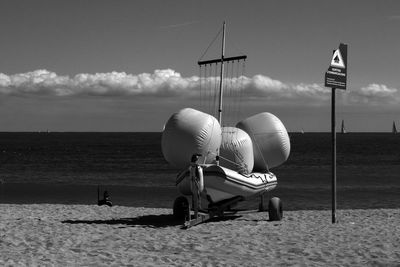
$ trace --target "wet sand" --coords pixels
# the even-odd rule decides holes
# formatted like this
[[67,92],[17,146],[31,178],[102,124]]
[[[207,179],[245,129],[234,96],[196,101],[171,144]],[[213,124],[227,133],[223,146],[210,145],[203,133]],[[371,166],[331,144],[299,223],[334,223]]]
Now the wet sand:
[[[0,204],[42,204],[93,205],[97,203],[97,185],[71,184],[46,184],[24,183],[5,183],[0,185]],[[400,208],[400,187],[392,183],[376,186],[367,186],[364,184],[355,186],[338,186],[337,193],[337,209],[396,209]],[[172,208],[175,198],[181,195],[175,186],[140,186],[118,185],[100,185],[100,198],[102,198],[104,189],[108,191],[114,205],[135,207],[158,208]],[[325,186],[317,185],[311,186],[307,183],[313,183],[316,181],[309,181],[301,186],[296,185],[293,180],[294,185],[288,186],[278,184],[277,188],[270,192],[266,193],[266,200],[274,196],[280,197],[283,202],[284,210],[331,210],[331,193],[330,182]],[[238,204],[237,208],[246,209],[254,209],[258,208],[259,202],[259,197],[252,197]]]
[[185,266],[315,266],[396,266],[400,263],[400,209],[338,210],[339,223],[331,224],[330,211],[289,211],[284,213],[284,219],[279,222],[268,221],[268,213],[249,212],[213,221],[185,230],[172,218],[171,209],[126,207],[120,206],[110,207],[91,205],[31,204],[0,204],[0,265],[6,265],[107,266],[166,266],[170,265]]

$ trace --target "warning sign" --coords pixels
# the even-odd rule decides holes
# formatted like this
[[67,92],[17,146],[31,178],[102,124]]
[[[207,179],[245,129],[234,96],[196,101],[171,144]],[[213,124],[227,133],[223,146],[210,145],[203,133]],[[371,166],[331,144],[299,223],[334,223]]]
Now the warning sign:
[[338,50],[335,50],[331,61],[331,65],[332,67],[345,68],[345,66],[342,56],[340,52],[340,49],[336,49]]
[[334,50],[330,66],[329,66],[328,70],[325,74],[325,86],[328,87],[342,89],[346,90],[347,76],[347,45],[341,43],[338,49]]

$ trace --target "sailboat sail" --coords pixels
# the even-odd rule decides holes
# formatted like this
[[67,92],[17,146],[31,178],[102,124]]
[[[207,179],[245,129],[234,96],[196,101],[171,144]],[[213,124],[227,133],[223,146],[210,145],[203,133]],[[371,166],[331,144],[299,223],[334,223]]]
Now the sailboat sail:
[[344,125],[344,120],[342,120],[341,131],[342,135],[343,134],[347,133]]
[[392,133],[395,134],[397,134],[397,130],[395,122],[393,121],[392,129]]

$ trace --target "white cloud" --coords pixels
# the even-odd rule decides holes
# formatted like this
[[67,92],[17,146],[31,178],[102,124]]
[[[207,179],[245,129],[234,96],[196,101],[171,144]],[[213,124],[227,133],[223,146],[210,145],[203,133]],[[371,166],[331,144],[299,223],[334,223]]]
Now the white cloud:
[[16,95],[50,95],[61,96],[84,95],[112,96],[139,95],[163,95],[168,96],[181,94],[190,95],[193,90],[198,84],[198,77],[183,78],[180,74],[169,68],[164,70],[155,70],[153,74],[145,73],[137,75],[127,74],[123,72],[98,73],[94,74],[78,74],[73,77],[65,76],[61,76],[47,70],[38,70],[21,74],[7,75],[0,73],[0,93]]
[[400,15],[392,15],[390,16],[386,17],[390,20],[400,20]]
[[[30,72],[11,75],[0,73],[0,94],[23,96],[34,95],[69,96],[81,95],[94,96],[152,96],[194,98],[201,96],[199,90],[211,85],[218,86],[218,79],[212,77],[207,79],[202,76],[200,85],[200,78],[196,76],[182,78],[181,74],[171,69],[163,70],[156,70],[152,73],[144,73],[135,75],[122,72],[116,72],[89,74],[83,73],[72,77],[59,75],[47,70],[37,70]],[[307,84],[303,83],[297,84],[285,83],[263,75],[256,75],[252,77],[240,77],[227,80],[225,84],[234,91],[239,87],[234,86],[239,84],[242,89],[241,97],[251,99],[257,98],[274,101],[273,103],[292,102],[296,104],[309,104],[311,99],[314,104],[325,103],[330,99],[330,90],[322,85],[314,83]],[[346,103],[375,103],[379,102],[394,103],[400,103],[399,90],[380,84],[372,84],[358,89],[347,90],[344,96]]]
[[363,87],[358,90],[351,92],[349,97],[352,102],[360,103],[381,104],[396,104],[400,103],[400,98],[399,91],[395,88],[390,88],[385,85],[381,84],[370,84],[365,87]]
[[373,84],[371,84],[366,87],[361,88],[360,90],[360,94],[369,97],[392,97],[398,90],[394,88],[389,88],[385,85]]
[[244,87],[243,89],[245,93],[247,93],[252,96],[260,97],[264,97],[269,99],[284,100],[297,100],[301,101],[307,99],[318,100],[322,101],[327,100],[329,96],[330,90],[320,85],[315,83],[309,84],[302,83],[298,84],[284,83],[278,80],[275,80],[269,77],[261,75],[256,75],[251,78],[245,78]]

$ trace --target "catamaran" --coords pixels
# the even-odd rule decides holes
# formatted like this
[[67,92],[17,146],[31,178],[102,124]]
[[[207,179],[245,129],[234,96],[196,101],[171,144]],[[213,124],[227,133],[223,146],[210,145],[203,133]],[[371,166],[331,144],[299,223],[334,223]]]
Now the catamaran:
[[[245,61],[247,56],[243,55],[230,57],[225,57],[225,31],[226,25],[224,21],[222,29],[222,50],[221,57],[217,59],[198,61],[201,71],[206,77],[200,76],[200,87],[218,85],[218,107],[216,116],[190,108],[185,108],[172,115],[165,125],[162,137],[162,151],[165,158],[171,165],[184,169],[177,175],[176,186],[182,195],[175,200],[173,210],[174,216],[180,219],[184,219],[184,227],[190,227],[222,214],[238,202],[254,196],[261,196],[259,210],[265,210],[264,203],[264,193],[273,189],[277,186],[277,177],[269,169],[286,162],[290,152],[290,142],[288,134],[282,122],[273,114],[266,112],[260,113],[242,120],[232,127],[223,122],[223,102],[224,90],[229,86],[237,89],[233,82],[240,83],[240,77],[224,77],[229,73],[233,74],[233,64]],[[268,210],[271,220],[280,220],[282,216],[282,204],[279,198],[270,198]],[[192,197],[191,204],[186,196]],[[219,79],[217,74],[219,68]],[[193,217],[190,210],[194,212]]]

